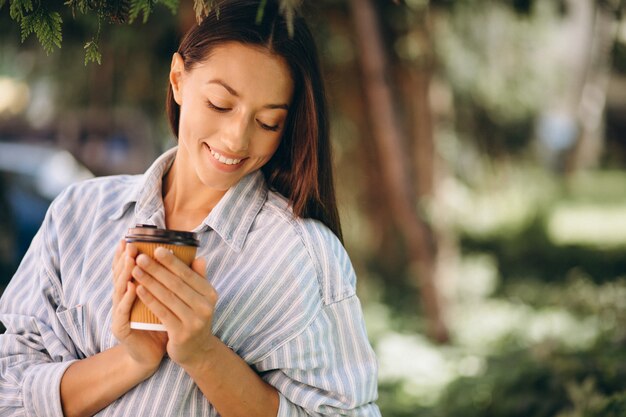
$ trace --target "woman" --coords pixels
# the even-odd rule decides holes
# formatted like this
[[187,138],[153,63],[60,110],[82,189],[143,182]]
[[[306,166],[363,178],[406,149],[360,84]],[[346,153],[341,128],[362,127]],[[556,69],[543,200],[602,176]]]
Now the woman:
[[[292,37],[275,1],[267,1],[261,24],[255,24],[259,0],[221,1],[218,16],[214,12],[186,35],[171,62],[168,116],[179,146],[165,153],[141,176],[116,176],[91,180],[71,187],[55,200],[21,265],[0,301],[0,316],[7,329],[0,342],[0,414],[4,416],[274,416],[325,415],[376,416],[376,363],[364,329],[352,268],[343,246],[333,187],[325,101],[316,52],[310,32],[301,18],[295,18]],[[154,260],[121,241],[127,229],[139,223],[197,232],[201,243],[197,258],[189,268],[167,251],[156,251]],[[164,322],[166,333],[130,329],[129,309],[137,296]]]

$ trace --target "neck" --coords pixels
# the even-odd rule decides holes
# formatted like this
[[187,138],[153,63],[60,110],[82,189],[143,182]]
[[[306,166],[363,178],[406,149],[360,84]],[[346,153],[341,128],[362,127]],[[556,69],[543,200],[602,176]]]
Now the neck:
[[185,176],[181,171],[181,165],[178,157],[176,157],[169,171],[163,179],[162,191],[165,214],[165,222],[167,228],[179,230],[192,230],[200,224],[217,204],[227,191],[211,189],[202,184],[196,176]]

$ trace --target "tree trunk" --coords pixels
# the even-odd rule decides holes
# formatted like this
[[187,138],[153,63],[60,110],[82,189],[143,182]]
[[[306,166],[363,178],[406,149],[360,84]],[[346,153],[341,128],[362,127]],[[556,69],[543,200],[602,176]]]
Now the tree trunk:
[[614,11],[591,0],[587,0],[584,4],[590,23],[588,53],[584,62],[584,72],[580,84],[576,112],[580,130],[577,142],[568,160],[566,169],[569,174],[580,169],[589,168],[597,165],[603,150],[603,120],[607,90],[611,69],[611,52],[617,33],[618,24]]
[[416,191],[419,199],[423,197],[432,197],[434,192],[435,153],[432,117],[429,101],[429,88],[432,68],[428,67],[413,69],[409,75],[408,86],[413,95],[414,107],[412,114],[413,125],[412,132],[415,139],[414,152],[414,169],[417,180],[417,184]]
[[394,106],[389,77],[389,66],[384,51],[380,27],[371,0],[350,0],[351,13],[356,32],[360,63],[363,72],[364,88],[373,136],[378,152],[382,173],[382,179],[390,198],[390,211],[389,221],[395,221],[406,245],[412,265],[412,272],[420,289],[421,300],[428,323],[428,330],[430,337],[439,342],[447,342],[449,337],[440,307],[439,295],[434,280],[435,254],[435,245],[434,238],[429,226],[419,216],[409,173],[408,149]]

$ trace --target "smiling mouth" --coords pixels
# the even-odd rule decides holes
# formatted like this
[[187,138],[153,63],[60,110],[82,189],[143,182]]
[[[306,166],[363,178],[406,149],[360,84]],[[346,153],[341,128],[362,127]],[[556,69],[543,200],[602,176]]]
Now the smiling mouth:
[[226,158],[226,157],[215,151],[211,148],[209,147],[210,152],[213,157],[218,161],[226,165],[236,165],[242,162],[245,158],[241,159]]

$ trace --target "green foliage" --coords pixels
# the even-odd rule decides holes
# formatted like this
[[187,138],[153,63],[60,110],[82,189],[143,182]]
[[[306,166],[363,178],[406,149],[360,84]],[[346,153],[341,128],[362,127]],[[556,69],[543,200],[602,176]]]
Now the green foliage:
[[128,14],[129,18],[129,22],[133,23],[138,16],[140,12],[143,14],[143,23],[145,24],[147,21],[153,6],[153,1],[149,0],[147,1],[135,0],[131,0],[130,5],[130,9]]
[[[98,20],[98,30],[91,40],[85,43],[85,64],[92,62],[101,63],[101,55],[98,45],[102,21],[114,24],[132,24],[141,13],[143,22],[146,23],[155,5],[161,3],[174,14],[178,10],[179,0],[67,0],[63,3],[71,12],[71,16],[94,14]],[[11,18],[20,24],[22,43],[30,34],[35,33],[44,50],[49,54],[53,51],[55,46],[60,48],[62,41],[62,28],[63,20],[59,11],[49,9],[44,7],[44,3],[39,1],[34,3],[30,0],[8,0],[9,6],[9,13]],[[194,0],[194,8],[199,21],[209,13],[216,0]],[[7,0],[0,0],[0,9],[6,4]]]
[[62,39],[61,27],[62,19],[58,12],[49,12],[40,7],[32,13],[23,16],[21,20],[21,33],[22,43],[33,31],[47,54],[53,52],[55,46],[60,48]]
[[285,16],[287,22],[289,35],[293,36],[294,27],[293,26],[293,21],[295,17],[295,11],[300,5],[302,0],[280,0],[280,9],[281,13]]
[[626,413],[626,392],[620,392],[609,397],[601,410],[595,410],[590,413],[590,417],[623,417]]
[[459,379],[449,386],[439,404],[437,415],[453,417],[597,417],[611,415],[626,415],[626,369],[623,342],[604,340],[588,352],[567,352],[553,351],[548,347],[539,346],[534,350],[525,350],[492,358],[484,375],[477,377]]
[[178,10],[179,4],[179,0],[161,0],[160,3],[161,3],[170,10],[172,14],[175,14]]
[[[132,24],[141,14],[143,23],[146,24],[156,4],[160,4],[168,8],[174,15],[178,10],[180,0],[67,0],[63,3],[71,12],[72,17],[91,14],[97,16],[98,22],[98,30],[91,40],[85,43],[85,65],[89,62],[101,63],[101,55],[98,45],[102,21],[114,24]],[[63,20],[59,11],[50,10],[43,7],[43,2],[37,1],[34,5],[32,0],[8,0],[10,16],[14,20],[21,25],[22,43],[30,34],[35,33],[41,45],[47,53],[51,53],[56,45],[60,49],[62,40],[62,28]],[[193,8],[199,24],[215,7],[219,18],[218,0],[194,0]],[[293,34],[293,21],[296,9],[300,4],[302,0],[280,0],[280,11],[287,19],[289,32]],[[261,1],[258,18],[262,18],[265,2]],[[0,10],[6,4],[7,0],[0,0]]]
[[433,410],[426,407],[422,407],[406,395],[402,395],[403,387],[400,382],[379,383],[378,392],[379,396],[377,402],[383,416],[388,417],[434,417]]
[[[525,287],[510,288],[506,295],[511,299],[521,299],[534,307],[541,307],[547,304],[564,306],[583,315],[592,314],[602,320],[601,334],[591,346],[580,349],[569,348],[550,340],[536,343],[528,347],[500,348],[487,355],[485,368],[474,375],[457,377],[444,390],[435,403],[425,404],[400,381],[381,383],[379,404],[386,417],[614,417],[626,415],[626,333],[622,330],[626,324],[626,304],[623,300],[626,289],[626,281],[620,280],[615,282],[598,285],[586,280],[578,280],[572,283],[555,285],[548,287],[537,281],[518,284]],[[408,360],[426,360],[417,356]]]
[[[612,209],[624,207],[624,174],[610,171],[588,172],[569,177],[566,183],[553,184],[530,172],[520,175],[508,166],[505,174],[492,167],[470,187],[456,189],[455,208],[461,207],[455,214],[471,221],[457,224],[462,254],[458,267],[448,273],[459,278],[449,299],[449,321],[453,339],[452,345],[438,349],[443,362],[414,348],[415,355],[404,354],[407,369],[413,362],[435,364],[442,374],[452,375],[431,402],[424,394],[428,388],[414,382],[429,378],[426,373],[413,378],[415,372],[397,375],[383,372],[379,403],[383,416],[392,417],[607,417],[626,416],[626,248],[623,240],[608,246],[608,233],[602,233],[603,244],[598,245],[591,240],[566,241],[555,238],[563,231],[554,228],[554,214],[564,207],[593,207],[606,216]],[[564,229],[597,230],[603,228],[582,216]],[[385,332],[371,332],[379,358],[386,359],[384,346]],[[466,259],[488,256],[493,264],[480,270]],[[477,277],[489,275],[490,270],[495,275],[492,288],[486,290]],[[472,358],[481,365],[466,373],[464,369],[465,358]],[[394,314],[401,314],[396,301],[387,301]],[[396,324],[402,319],[394,318],[389,327],[409,332]],[[474,228],[484,218],[489,218],[488,227]],[[522,191],[520,200],[515,190],[519,185]],[[405,321],[416,320],[405,312]]]
[[23,19],[24,15],[28,13],[33,11],[33,5],[31,0],[12,0],[9,7],[10,14],[11,18],[19,22]]
[[[623,173],[615,171],[585,172],[570,176],[565,183],[557,183],[543,175],[513,173],[509,170],[505,185],[485,185],[489,182],[488,175],[498,179],[507,175],[503,170],[489,170],[476,179],[485,189],[475,194],[480,197],[468,198],[455,215],[461,220],[456,227],[465,253],[488,253],[495,258],[503,284],[519,282],[524,283],[530,278],[548,283],[562,283],[576,277],[587,277],[596,283],[605,283],[626,275],[626,243],[619,219],[626,205],[622,190],[626,177]],[[613,222],[609,221],[614,211],[618,220]],[[484,217],[490,220],[479,228]],[[567,214],[570,220],[563,221]]]
[[457,129],[475,141],[492,155],[497,155],[503,150],[521,152],[526,149],[534,127],[534,119],[545,104],[546,98],[559,92],[565,82],[562,74],[568,70],[556,60],[545,60],[545,44],[556,36],[560,17],[557,2],[533,2],[532,8],[529,2],[463,0],[453,2],[449,8],[449,16],[435,27],[433,36],[438,64],[450,85],[454,94]]
[[514,235],[510,234],[486,237],[461,236],[462,246],[469,252],[487,252],[492,254],[497,258],[498,266],[504,282],[518,279],[522,277],[535,277],[550,282],[562,282],[573,274],[579,274],[591,276],[596,282],[605,282],[616,278],[626,272],[626,259],[624,255],[624,248],[593,248],[577,244],[565,245],[560,245],[552,241],[546,232],[546,214],[539,216],[523,230]]
[[[102,57],[98,47],[98,42],[100,35],[101,19],[111,23],[132,23],[139,13],[143,13],[143,21],[146,22],[154,5],[160,0],[67,0],[63,3],[71,12],[74,19],[79,14],[96,14],[98,21],[98,31],[92,39],[85,44],[85,65],[89,62],[101,62]],[[34,33],[45,51],[49,53],[53,52],[55,46],[60,48],[62,39],[62,28],[63,20],[59,11],[52,10],[45,8],[41,2],[36,3],[37,7],[34,7],[32,0],[9,0],[9,13],[12,19],[20,24],[23,42],[30,34]],[[170,10],[175,11],[178,5],[178,0],[164,0],[162,1]],[[5,4],[7,0],[3,0],[0,4],[0,8]]]
[[262,21],[264,9],[266,4],[266,0],[261,0],[259,7],[257,11],[256,19],[256,23],[257,25],[261,23]]
[[101,65],[101,54],[99,50],[98,43],[93,40],[88,42],[84,45],[85,53],[85,66],[90,62],[96,62]]
[[194,9],[196,16],[197,21],[200,22],[205,17],[209,14],[214,4],[214,0],[204,1],[194,0]]

